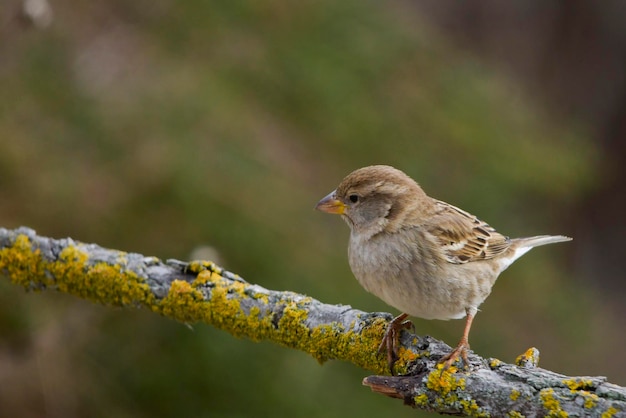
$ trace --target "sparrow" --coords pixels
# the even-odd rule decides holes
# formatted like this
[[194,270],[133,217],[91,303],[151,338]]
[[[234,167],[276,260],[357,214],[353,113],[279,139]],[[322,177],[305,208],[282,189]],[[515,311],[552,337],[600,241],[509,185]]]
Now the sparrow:
[[572,240],[568,237],[545,235],[512,239],[499,233],[493,228],[473,215],[452,205],[428,196],[416,182],[402,171],[387,165],[375,165],[358,169],[347,175],[337,188],[317,203],[316,209],[341,216],[350,228],[348,253],[351,270],[358,281],[366,290],[403,313],[390,321],[379,348],[380,354],[386,350],[390,371],[395,361],[400,330],[414,326],[406,319],[409,315],[420,318],[445,320],[466,318],[463,334],[458,346],[439,361],[446,369],[460,358],[468,366],[467,353],[470,347],[468,340],[471,326],[479,307],[488,296],[499,274],[533,247]]

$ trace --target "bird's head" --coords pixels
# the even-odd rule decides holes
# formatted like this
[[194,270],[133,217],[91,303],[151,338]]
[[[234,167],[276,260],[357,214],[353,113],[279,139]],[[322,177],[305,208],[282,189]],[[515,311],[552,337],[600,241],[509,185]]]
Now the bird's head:
[[416,182],[404,173],[390,166],[376,165],[358,169],[347,175],[335,190],[318,202],[316,209],[333,214],[340,214],[354,232],[364,233],[370,236],[382,231],[393,232],[397,231],[401,226],[420,218],[415,213],[418,208],[428,202],[428,198]]

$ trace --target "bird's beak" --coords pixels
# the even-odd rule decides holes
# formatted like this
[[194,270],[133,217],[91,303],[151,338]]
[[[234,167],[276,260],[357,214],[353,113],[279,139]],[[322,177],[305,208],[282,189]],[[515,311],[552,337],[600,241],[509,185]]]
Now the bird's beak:
[[346,208],[345,204],[336,198],[336,193],[337,192],[333,191],[317,203],[315,209],[328,213],[333,214],[344,214]]

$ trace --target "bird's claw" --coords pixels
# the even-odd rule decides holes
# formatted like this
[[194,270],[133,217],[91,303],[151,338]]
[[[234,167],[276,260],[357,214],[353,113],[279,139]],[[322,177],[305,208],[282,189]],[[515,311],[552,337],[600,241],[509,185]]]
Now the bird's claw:
[[467,342],[461,341],[457,347],[448,354],[439,360],[439,364],[443,363],[442,371],[446,370],[460,358],[462,360],[463,366],[465,369],[469,367],[469,363],[467,353],[470,348],[469,344]]
[[414,325],[410,320],[406,320],[408,314],[401,314],[393,319],[388,325],[378,349],[378,353],[381,354],[386,351],[387,355],[388,365],[393,376],[394,373],[393,366],[398,356],[397,351],[399,343],[400,331],[404,329],[415,329]]

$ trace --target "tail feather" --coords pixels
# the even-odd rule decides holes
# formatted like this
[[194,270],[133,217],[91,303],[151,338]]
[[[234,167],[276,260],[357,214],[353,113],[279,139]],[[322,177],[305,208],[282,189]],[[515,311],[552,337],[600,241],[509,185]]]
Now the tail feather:
[[532,248],[533,247],[549,244],[561,242],[571,241],[573,239],[570,237],[559,235],[554,236],[548,235],[541,235],[543,236],[538,236],[512,239],[512,241],[521,244],[521,246]]
[[511,244],[514,249],[513,254],[509,257],[504,258],[500,260],[500,266],[502,272],[504,270],[517,259],[526,253],[532,248],[538,246],[555,243],[569,241],[573,238],[557,235],[559,236],[542,235],[544,236],[538,236],[512,239]]

